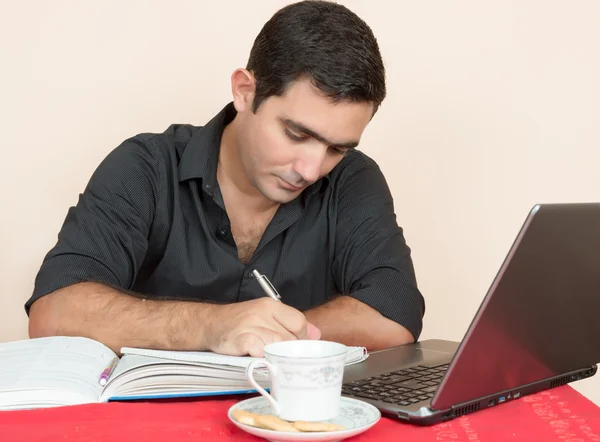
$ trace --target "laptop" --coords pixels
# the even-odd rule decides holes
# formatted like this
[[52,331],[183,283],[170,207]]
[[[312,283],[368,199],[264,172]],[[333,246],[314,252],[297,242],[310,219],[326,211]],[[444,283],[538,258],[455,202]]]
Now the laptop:
[[566,204],[540,204],[533,207],[527,217],[461,342],[433,339],[371,353],[364,362],[346,367],[342,387],[343,396],[357,398],[375,405],[383,415],[422,425],[436,424],[467,414],[517,400],[523,396],[593,376],[600,361],[600,224],[600,203],[570,203]]

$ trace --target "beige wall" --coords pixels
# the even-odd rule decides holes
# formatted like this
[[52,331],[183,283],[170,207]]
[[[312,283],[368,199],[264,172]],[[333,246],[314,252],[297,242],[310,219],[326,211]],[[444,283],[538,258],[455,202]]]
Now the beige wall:
[[[411,246],[420,283],[427,305],[423,337],[461,338],[530,207],[535,203],[600,200],[600,60],[600,3],[595,1],[445,2],[343,0],[370,24],[378,37],[388,70],[389,97],[364,136],[362,149],[380,162],[393,192],[399,221]],[[34,277],[44,254],[54,243],[68,206],[73,204],[99,161],[123,139],[141,131],[162,131],[173,121],[202,125],[230,99],[229,74],[245,64],[255,34],[274,11],[288,1],[120,1],[86,2],[74,1],[1,2],[0,7],[0,112],[2,161],[1,165],[0,342],[26,337],[26,318],[22,305],[31,292]],[[600,404],[600,378],[574,385]]]

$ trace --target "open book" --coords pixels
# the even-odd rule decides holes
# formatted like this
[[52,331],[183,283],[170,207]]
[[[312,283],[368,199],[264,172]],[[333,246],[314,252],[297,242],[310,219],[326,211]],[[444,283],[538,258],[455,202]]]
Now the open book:
[[[114,401],[254,393],[254,389],[245,377],[245,370],[248,364],[257,358],[224,356],[208,352],[178,352],[128,348],[121,348],[123,355],[119,360],[116,354],[100,342],[81,337],[48,337],[0,343],[0,410],[37,408]],[[348,347],[346,365],[362,362],[368,355],[364,347]],[[255,379],[265,388],[269,387],[268,371],[255,370]]]

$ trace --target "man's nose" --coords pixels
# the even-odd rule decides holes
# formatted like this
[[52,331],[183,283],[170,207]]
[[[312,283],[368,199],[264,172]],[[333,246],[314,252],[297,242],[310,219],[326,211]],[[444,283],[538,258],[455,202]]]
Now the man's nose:
[[299,174],[304,181],[312,184],[319,179],[326,152],[326,148],[318,147],[315,146],[303,153],[301,157],[297,160],[294,168],[295,172]]

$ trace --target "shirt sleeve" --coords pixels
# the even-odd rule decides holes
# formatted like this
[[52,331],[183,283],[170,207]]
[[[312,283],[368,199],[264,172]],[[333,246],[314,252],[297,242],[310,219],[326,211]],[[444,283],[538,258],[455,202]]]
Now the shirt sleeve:
[[107,155],[92,175],[83,193],[79,195],[78,203],[69,209],[55,245],[45,256],[35,280],[33,294],[24,306],[27,314],[32,303],[39,298],[56,290],[80,282],[96,282],[128,290],[132,285],[146,253],[149,233],[154,216],[159,183],[157,162],[148,145],[140,136],[126,141]]
[[397,224],[392,195],[380,169],[374,161],[356,151],[350,160],[339,176],[335,255],[333,268],[337,286],[341,289],[342,293],[355,298],[377,310],[384,316],[402,325],[410,331],[417,341],[422,331],[422,321],[425,310],[424,298],[418,289],[410,249],[406,243],[402,228]]

